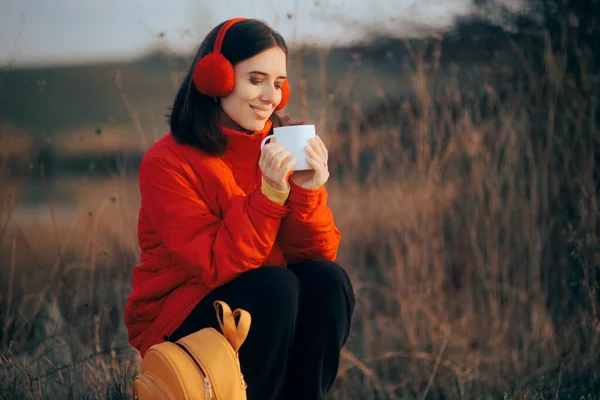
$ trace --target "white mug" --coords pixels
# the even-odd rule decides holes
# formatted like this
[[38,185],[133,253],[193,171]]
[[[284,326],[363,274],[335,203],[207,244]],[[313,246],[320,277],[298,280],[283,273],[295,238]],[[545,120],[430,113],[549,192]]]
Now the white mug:
[[305,147],[309,145],[309,141],[316,135],[315,125],[294,125],[279,127],[273,129],[273,134],[265,137],[262,141],[261,146],[261,151],[269,139],[275,138],[277,144],[281,145],[295,157],[297,161],[294,170],[296,171],[313,169],[306,160],[307,156]]

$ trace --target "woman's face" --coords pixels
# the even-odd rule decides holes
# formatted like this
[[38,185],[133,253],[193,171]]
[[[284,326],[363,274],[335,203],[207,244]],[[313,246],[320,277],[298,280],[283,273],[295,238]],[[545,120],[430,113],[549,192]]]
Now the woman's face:
[[221,98],[221,104],[224,114],[221,123],[228,128],[256,131],[262,130],[266,122],[282,99],[282,93],[281,88],[287,76],[286,67],[286,57],[284,51],[278,47],[273,47],[235,65],[236,82],[233,91],[229,94]]

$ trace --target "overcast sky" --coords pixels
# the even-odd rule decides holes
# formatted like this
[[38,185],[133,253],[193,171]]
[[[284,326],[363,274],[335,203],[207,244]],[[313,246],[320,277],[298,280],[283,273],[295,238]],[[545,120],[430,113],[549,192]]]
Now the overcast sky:
[[[290,45],[302,42],[317,42],[325,44],[342,43],[362,38],[366,29],[401,35],[415,34],[414,24],[443,29],[452,25],[455,17],[467,15],[472,11],[471,0],[225,0],[210,1],[202,0],[0,0],[0,66],[7,65],[66,63],[112,58],[134,57],[161,43],[179,51],[188,51],[194,48],[211,28],[226,19],[239,16],[263,19],[282,33]],[[164,32],[164,38],[158,38],[159,32]]]

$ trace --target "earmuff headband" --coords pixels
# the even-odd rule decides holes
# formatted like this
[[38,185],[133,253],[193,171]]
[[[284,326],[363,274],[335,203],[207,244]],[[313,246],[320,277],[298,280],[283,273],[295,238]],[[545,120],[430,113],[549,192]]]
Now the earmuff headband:
[[222,44],[226,33],[229,28],[236,23],[243,20],[246,20],[246,18],[234,18],[226,22],[220,30],[218,34],[214,44],[213,51],[217,53],[221,53]]

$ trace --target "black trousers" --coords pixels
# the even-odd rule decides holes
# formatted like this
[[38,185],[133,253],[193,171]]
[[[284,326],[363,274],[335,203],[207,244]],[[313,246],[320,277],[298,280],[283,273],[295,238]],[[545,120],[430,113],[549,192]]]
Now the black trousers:
[[336,263],[324,260],[314,260],[291,265],[286,268],[278,266],[266,266],[248,271],[229,283],[214,290],[200,302],[188,317],[169,339],[173,341],[206,327],[213,327],[220,331],[213,303],[216,299],[224,301],[233,309],[241,308],[250,312],[252,320],[250,331],[239,352],[242,371],[248,386],[247,393],[248,400],[318,400],[323,398],[333,385],[338,371],[341,349],[348,339],[355,300],[352,285],[345,271]]

